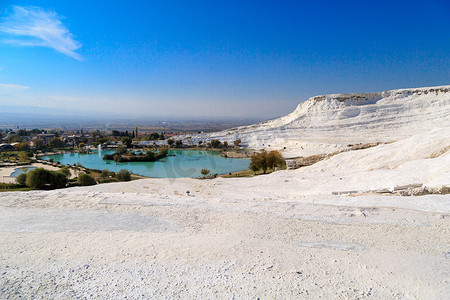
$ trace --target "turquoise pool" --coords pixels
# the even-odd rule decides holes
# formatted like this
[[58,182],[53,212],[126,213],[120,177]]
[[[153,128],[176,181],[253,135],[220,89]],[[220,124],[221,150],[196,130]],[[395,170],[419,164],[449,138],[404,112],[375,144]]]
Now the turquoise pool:
[[192,177],[198,177],[202,176],[200,172],[203,168],[209,169],[211,174],[224,174],[248,169],[250,159],[235,159],[222,157],[219,152],[196,150],[170,150],[168,155],[173,155],[155,162],[140,162],[118,163],[111,161],[106,161],[102,159],[105,154],[110,154],[116,152],[113,150],[101,150],[89,154],[69,153],[40,157],[43,159],[48,160],[52,158],[64,165],[70,164],[71,165],[79,163],[85,167],[89,168],[102,170],[106,169],[116,172],[122,169],[126,169],[134,173],[148,177],[167,178]]
[[37,168],[35,167],[19,167],[21,168],[16,168],[13,173],[11,173],[10,177],[18,177],[20,174],[25,173],[26,173],[31,170]]

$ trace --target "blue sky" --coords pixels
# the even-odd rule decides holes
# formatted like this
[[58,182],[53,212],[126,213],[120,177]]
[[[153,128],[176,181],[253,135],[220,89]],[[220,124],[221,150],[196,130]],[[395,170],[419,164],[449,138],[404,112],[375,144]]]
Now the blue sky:
[[289,113],[302,101],[319,94],[380,91],[392,89],[450,84],[450,1],[429,1],[139,1],[38,1],[0,1],[0,107],[18,106],[49,107],[63,111],[89,111],[97,113],[135,117],[156,116],[205,117],[244,117],[271,118]]

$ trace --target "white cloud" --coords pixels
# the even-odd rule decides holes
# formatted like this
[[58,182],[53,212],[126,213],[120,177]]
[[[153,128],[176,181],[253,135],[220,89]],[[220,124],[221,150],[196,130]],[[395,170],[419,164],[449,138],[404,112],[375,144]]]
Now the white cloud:
[[6,18],[0,26],[0,31],[17,38],[7,40],[6,42],[22,46],[39,46],[52,48],[68,56],[82,61],[82,56],[75,52],[81,47],[80,43],[72,38],[73,36],[65,25],[61,21],[61,17],[57,13],[50,10],[46,10],[36,7],[13,6],[13,13]]
[[10,89],[19,90],[23,90],[28,89],[31,87],[15,84],[0,84],[0,88]]

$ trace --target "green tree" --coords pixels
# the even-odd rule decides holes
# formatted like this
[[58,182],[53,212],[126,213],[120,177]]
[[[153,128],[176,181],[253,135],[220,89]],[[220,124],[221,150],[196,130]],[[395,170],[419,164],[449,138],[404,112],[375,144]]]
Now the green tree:
[[256,172],[260,169],[258,165],[256,163],[252,161],[251,163],[250,161],[249,167],[255,174],[256,176]]
[[122,137],[122,141],[124,145],[128,148],[130,148],[132,143],[132,139],[128,137],[124,137],[123,139]]
[[267,169],[270,169],[276,167],[274,166],[279,166],[281,167],[283,165],[284,161],[280,152],[275,150],[268,153],[264,150],[260,151],[262,152],[257,153],[253,153],[251,156],[251,161],[249,165],[250,169],[256,173],[257,170],[262,169],[264,174],[266,173]]
[[153,151],[149,150],[147,152],[146,150],[145,157],[148,160],[154,160],[155,158],[155,153]]
[[63,146],[64,144],[62,140],[56,137],[52,137],[54,138],[51,138],[49,142],[49,146],[52,148],[59,148]]
[[105,178],[109,177],[109,173],[110,173],[108,169],[105,169],[104,171],[103,169],[100,175],[101,178]]
[[183,144],[182,140],[177,140],[175,144],[176,144],[176,147],[181,147]]
[[115,152],[115,153],[120,155],[123,154],[127,153],[127,149],[125,147],[121,146],[117,148]]
[[26,184],[27,186],[32,188],[41,189],[45,187],[45,185],[49,183],[50,179],[50,173],[49,171],[42,168],[37,168],[28,172],[26,179]]
[[62,167],[58,172],[62,173],[62,174],[68,178],[69,178],[71,174],[70,169],[66,167]]
[[212,148],[220,148],[222,147],[222,143],[219,140],[215,139],[213,141],[212,139],[210,143]]
[[131,175],[129,171],[125,169],[121,169],[116,175],[117,178],[121,181],[130,181],[131,179]]
[[51,171],[51,178],[50,187],[53,188],[62,188],[66,186],[68,182],[68,178],[63,174],[59,172],[57,172]]
[[165,148],[161,148],[159,151],[159,155],[163,157],[163,156],[167,156],[169,151],[168,148],[164,147]]
[[251,159],[250,168],[254,168],[258,167],[258,171],[260,169],[262,169],[264,174],[266,173],[268,167],[267,156],[267,152],[264,150],[263,150],[259,153],[254,153],[251,155]]
[[235,147],[239,147],[241,144],[241,139],[238,139],[233,142],[233,143]]
[[154,132],[155,133],[150,134],[149,139],[152,140],[157,140],[161,137],[160,136],[158,133]]
[[9,142],[11,143],[20,142],[18,143],[23,142],[23,138],[21,136],[14,134],[15,135],[11,135],[8,139]]
[[88,186],[95,185],[97,184],[95,180],[92,176],[83,173],[78,176],[77,181],[80,186]]
[[170,147],[172,147],[175,142],[173,139],[169,139],[168,138],[167,143],[169,146]]
[[21,142],[19,143],[14,146],[17,151],[24,151],[28,149],[28,143],[26,142]]
[[36,149],[43,149],[45,146],[45,144],[43,140],[39,138],[35,138],[33,141],[33,144]]
[[205,178],[210,172],[210,170],[205,168],[204,167],[201,171],[201,173]]
[[267,160],[268,168],[270,168],[272,169],[276,167],[281,167],[284,163],[283,157],[282,156],[280,152],[276,150],[272,150],[274,151],[270,151],[267,155]]
[[17,183],[21,185],[25,185],[26,183],[27,174],[26,173],[22,173],[18,175],[16,179],[16,183]]
[[32,188],[40,189],[47,188],[58,188],[65,187],[68,181],[67,177],[62,174],[58,172],[50,171],[42,168],[38,168],[32,170],[27,173],[26,180],[26,185]]
[[101,137],[103,138],[99,138],[98,141],[100,144],[105,144],[109,142],[109,138],[105,137]]
[[18,135],[21,136],[27,136],[31,133],[27,132],[27,130],[25,129],[21,129],[18,131]]

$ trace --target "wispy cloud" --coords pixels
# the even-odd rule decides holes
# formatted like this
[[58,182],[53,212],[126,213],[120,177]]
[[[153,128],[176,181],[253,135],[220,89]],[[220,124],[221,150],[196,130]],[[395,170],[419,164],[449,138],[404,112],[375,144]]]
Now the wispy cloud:
[[22,46],[39,46],[52,48],[68,56],[78,60],[82,60],[82,56],[75,52],[81,47],[80,43],[74,39],[68,28],[61,22],[62,17],[55,12],[50,10],[45,10],[38,7],[33,7],[13,6],[13,12],[7,17],[3,21],[0,25],[0,31],[15,37],[14,39],[5,40],[5,42],[11,43]]
[[28,89],[31,87],[15,84],[0,84],[0,88],[10,89],[19,90],[23,90]]

